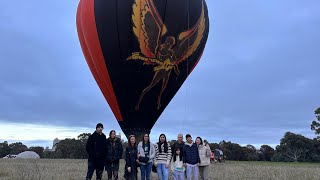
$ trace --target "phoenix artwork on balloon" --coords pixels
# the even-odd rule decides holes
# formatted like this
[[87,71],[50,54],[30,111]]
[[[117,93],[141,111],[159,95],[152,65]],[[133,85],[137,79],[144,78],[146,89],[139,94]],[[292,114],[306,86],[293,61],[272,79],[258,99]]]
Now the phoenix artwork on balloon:
[[152,0],[136,0],[133,6],[133,13],[132,17],[133,25],[133,30],[136,37],[139,40],[140,48],[142,55],[138,52],[133,52],[132,56],[128,57],[128,60],[142,60],[147,65],[151,65],[156,66],[152,69],[155,73],[151,82],[142,92],[135,107],[137,111],[145,94],[153,88],[158,83],[162,81],[162,87],[157,99],[157,109],[161,108],[161,96],[167,85],[172,69],[179,76],[179,63],[185,60],[196,51],[203,37],[205,28],[205,19],[203,1],[202,4],[201,13],[197,22],[193,27],[179,34],[177,38],[173,36],[167,36],[163,43],[164,37],[168,31],[165,24],[159,14]]
[[161,115],[200,60],[208,38],[209,28],[208,10],[205,0],[80,0],[77,12],[77,29],[81,47],[90,70],[96,82],[121,128],[127,137],[131,134],[136,134],[150,133],[152,128]]

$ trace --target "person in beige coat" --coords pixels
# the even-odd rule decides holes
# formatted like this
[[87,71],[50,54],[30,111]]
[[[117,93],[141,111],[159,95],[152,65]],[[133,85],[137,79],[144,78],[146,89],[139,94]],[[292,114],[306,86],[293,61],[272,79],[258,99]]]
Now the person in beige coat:
[[203,142],[201,137],[197,137],[196,139],[196,143],[198,147],[199,152],[200,160],[199,168],[200,180],[209,180],[210,178],[209,179],[210,162],[211,150],[208,144]]

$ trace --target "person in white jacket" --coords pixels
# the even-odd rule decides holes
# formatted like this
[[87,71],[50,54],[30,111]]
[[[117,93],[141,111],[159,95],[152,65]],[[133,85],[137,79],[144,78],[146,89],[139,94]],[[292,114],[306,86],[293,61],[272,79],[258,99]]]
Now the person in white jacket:
[[210,179],[209,176],[210,162],[211,150],[206,141],[204,144],[201,137],[197,137],[196,139],[196,143],[198,146],[200,161],[199,168],[200,180],[208,180]]
[[155,149],[154,144],[151,143],[149,138],[149,134],[144,134],[144,136],[143,141],[139,142],[138,147],[138,155],[141,173],[141,180],[150,180],[150,176],[151,172],[152,164],[155,157]]
[[184,174],[185,168],[183,164],[183,154],[180,150],[180,147],[176,147],[175,150],[171,163],[171,167],[172,175],[173,180],[185,180],[185,172]]

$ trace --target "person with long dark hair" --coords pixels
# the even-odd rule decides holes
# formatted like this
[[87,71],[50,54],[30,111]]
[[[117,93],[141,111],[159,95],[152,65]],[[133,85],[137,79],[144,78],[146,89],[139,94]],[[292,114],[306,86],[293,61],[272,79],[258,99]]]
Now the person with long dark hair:
[[135,137],[134,135],[130,135],[128,141],[128,146],[125,151],[125,163],[126,161],[125,168],[125,174],[124,176],[126,180],[137,180],[137,164],[139,163],[138,158],[138,150],[137,150]]
[[119,162],[119,161],[122,157],[123,151],[123,147],[120,139],[116,137],[116,133],[115,130],[111,130],[109,134],[109,138],[107,140],[107,154],[106,158],[105,169],[107,172],[108,176],[108,180],[112,180],[112,174],[114,178],[114,180],[118,180]]
[[155,151],[154,144],[153,145],[150,141],[149,134],[145,133],[143,139],[138,145],[138,155],[141,173],[141,180],[150,180],[150,176],[152,167],[152,163],[154,159],[155,155]]
[[200,180],[209,180],[210,178],[209,179],[210,162],[211,150],[209,146],[205,140],[204,144],[201,137],[197,137],[196,139],[196,143],[198,147],[199,155],[200,158],[199,169]]
[[175,150],[174,154],[173,152],[173,157],[171,162],[171,166],[172,176],[173,180],[184,180],[185,178],[185,172],[184,174],[185,168],[183,164],[183,154],[181,150],[180,151],[180,147],[176,147]]
[[155,164],[157,167],[157,171],[159,179],[160,180],[168,180],[168,170],[170,163],[172,155],[171,148],[170,144],[167,142],[165,134],[161,134],[159,137],[159,141],[156,145],[156,153]]

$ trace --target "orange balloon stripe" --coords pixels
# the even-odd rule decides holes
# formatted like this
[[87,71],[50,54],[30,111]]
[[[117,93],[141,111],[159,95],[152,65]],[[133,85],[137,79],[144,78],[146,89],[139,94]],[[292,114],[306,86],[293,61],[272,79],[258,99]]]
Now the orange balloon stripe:
[[99,76],[97,72],[95,67],[94,66],[91,56],[86,44],[83,33],[82,29],[81,18],[81,1],[80,1],[78,6],[76,20],[77,29],[78,35],[80,42],[81,47],[87,63],[92,74],[105,98],[107,99],[107,96],[104,90],[98,85],[103,83]]
[[82,31],[82,35],[81,35],[83,39],[79,40],[84,42],[84,52],[88,52],[89,55],[86,56],[87,63],[101,90],[115,116],[118,121],[122,121],[122,116],[120,110],[112,85],[104,59],[100,45],[99,38],[97,32],[94,11],[94,0],[80,0],[79,5],[80,7],[79,16],[76,17],[80,19],[80,31]]

